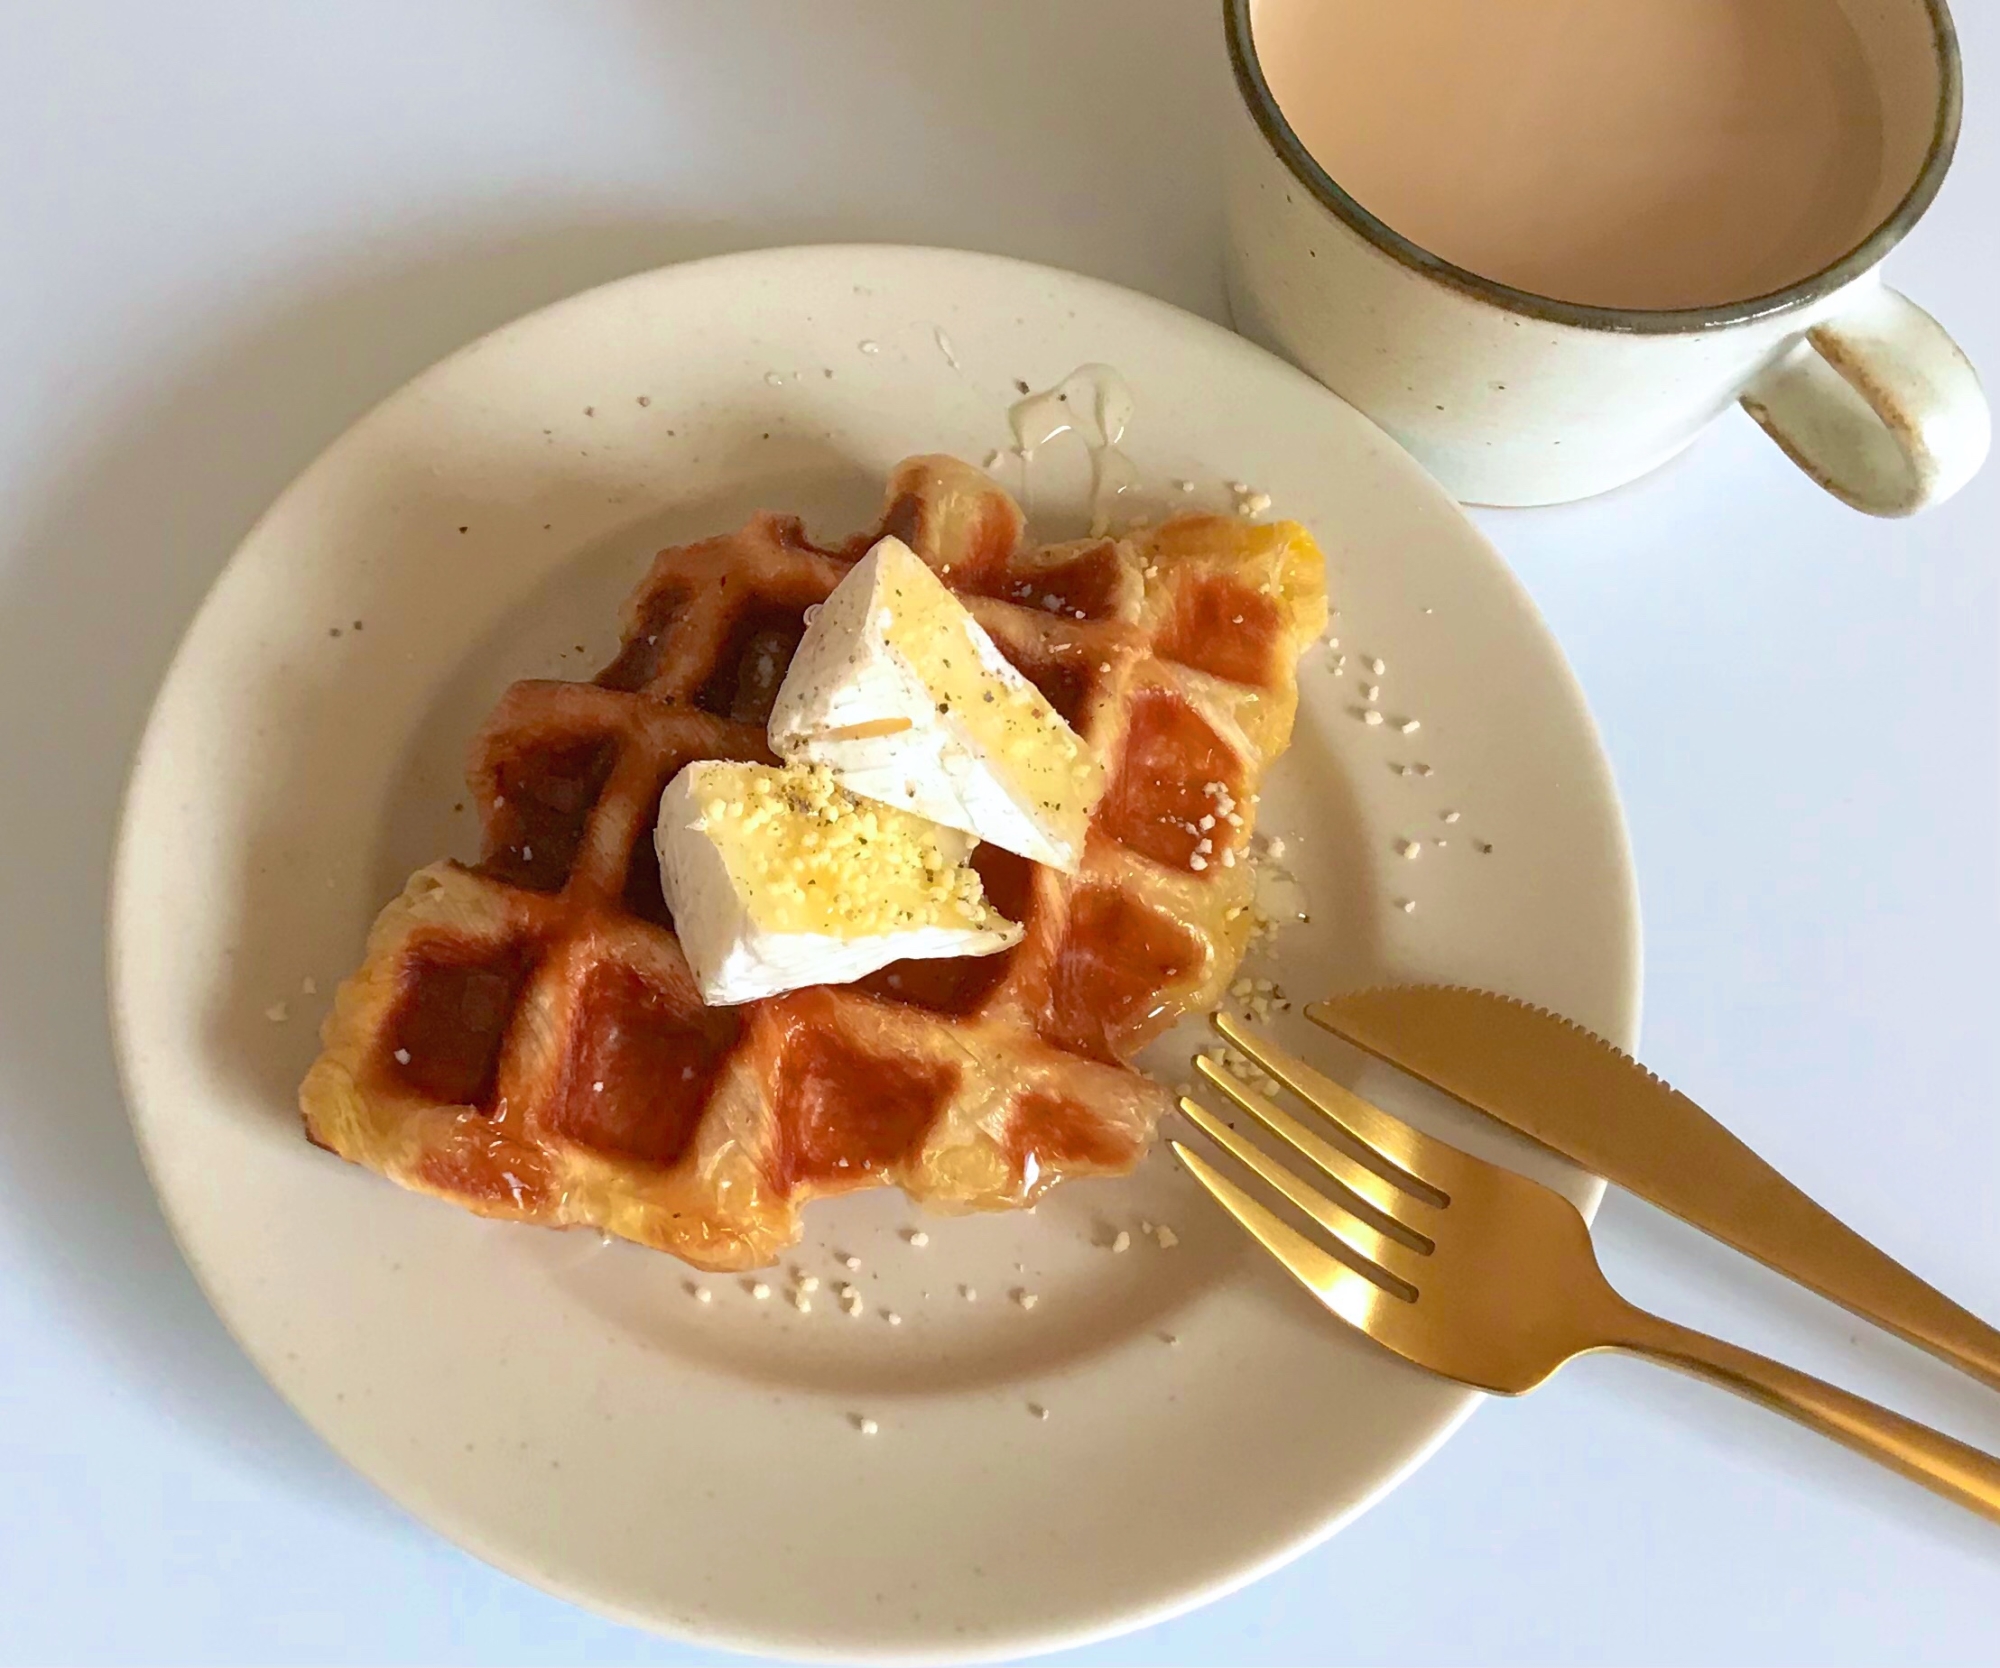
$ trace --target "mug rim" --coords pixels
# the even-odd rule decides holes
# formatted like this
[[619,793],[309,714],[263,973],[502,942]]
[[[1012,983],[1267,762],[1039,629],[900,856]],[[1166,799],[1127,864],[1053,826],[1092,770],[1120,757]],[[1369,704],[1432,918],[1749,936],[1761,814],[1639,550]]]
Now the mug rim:
[[1930,20],[1940,78],[1937,108],[1930,143],[1913,183],[1891,211],[1861,242],[1832,262],[1790,285],[1744,300],[1696,308],[1644,309],[1571,302],[1504,284],[1437,256],[1376,217],[1343,189],[1307,149],[1281,111],[1265,77],[1254,44],[1250,0],[1223,0],[1225,33],[1237,90],[1267,144],[1318,202],[1369,243],[1408,269],[1510,312],[1581,329],[1633,334],[1676,334],[1711,330],[1790,312],[1827,297],[1871,270],[1898,244],[1933,202],[1954,154],[1962,117],[1962,61],[1955,28],[1945,0],[1920,0]]

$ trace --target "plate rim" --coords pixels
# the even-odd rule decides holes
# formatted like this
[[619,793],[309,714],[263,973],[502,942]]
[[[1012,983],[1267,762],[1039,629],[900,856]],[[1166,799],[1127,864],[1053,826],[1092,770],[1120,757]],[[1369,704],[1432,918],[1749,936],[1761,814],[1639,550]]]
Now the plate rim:
[[[1613,1040],[1630,1053],[1638,1044],[1643,1003],[1644,926],[1630,829],[1604,736],[1566,653],[1519,575],[1484,529],[1379,425],[1322,383],[1227,326],[1154,295],[1086,273],[1013,256],[941,245],[844,241],[780,245],[732,251],[630,272],[557,298],[498,324],[424,365],[356,414],[292,475],[238,538],[188,615],[127,758],[107,870],[103,949],[112,1052],[123,1106],[160,1213],[197,1286],[229,1336],[291,1412],[347,1467],[430,1530],[506,1575],[601,1617],[688,1645],[815,1662],[987,1662],[1086,1646],[1171,1620],[1240,1590],[1325,1543],[1392,1492],[1432,1458],[1488,1397],[1461,1386],[1449,1411],[1375,1486],[1262,1557],[1220,1565],[1211,1580],[1189,1583],[1158,1602],[1106,1611],[1093,1623],[1045,1629],[1029,1626],[976,1641],[884,1639],[858,1655],[778,1631],[743,1631],[711,1620],[672,1621],[589,1591],[507,1547],[473,1515],[460,1521],[414,1487],[394,1486],[352,1458],[280,1379],[225,1306],[156,1167],[126,991],[130,951],[135,791],[156,747],[168,693],[185,672],[199,628],[247,552],[328,458],[434,376],[500,343],[516,331],[618,292],[732,268],[769,269],[856,260],[961,263],[1092,291],[1111,305],[1150,314],[1175,329],[1207,336],[1337,404],[1371,430],[1410,490],[1433,497],[1479,547],[1535,632],[1601,767],[1630,943],[1620,984],[1628,1022]],[[1583,1214],[1593,1218],[1605,1194],[1605,1180],[1570,1164],[1583,1186]]]

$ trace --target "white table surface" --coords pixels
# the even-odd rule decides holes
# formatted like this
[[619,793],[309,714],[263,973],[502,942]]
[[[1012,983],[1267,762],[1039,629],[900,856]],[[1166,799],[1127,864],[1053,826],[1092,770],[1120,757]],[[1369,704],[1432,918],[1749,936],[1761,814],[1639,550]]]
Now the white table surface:
[[[172,646],[214,573],[262,505],[356,414],[443,352],[511,316],[603,279],[693,255],[792,241],[879,239],[980,247],[1082,269],[1220,317],[1216,132],[1232,96],[1213,0],[423,0],[13,1],[0,10],[0,1244],[0,1658],[19,1661],[688,1662],[704,1655],[599,1620],[493,1573],[411,1521],[325,1451],[238,1355],[180,1263],[142,1177],[111,1070],[101,995],[102,883],[124,763]],[[1647,918],[1645,1055],[1851,1223],[1975,1308],[2000,1316],[2000,1110],[1993,940],[2000,923],[2000,468],[1915,523],[1874,523],[1823,497],[1735,414],[1674,466],[1621,494],[1563,510],[1480,517],[1531,586],[1588,689],[1626,798]],[[1421,1474],[1329,1545],[1220,1605],[1072,1656],[1076,1662],[1953,1662],[2000,1657],[2000,1534],[1731,1399],[1630,1362],[1581,1362],[1528,1400],[1485,1409]],[[1616,1195],[1598,1233],[1609,1269],[1633,1296],[1821,1370],[2000,1451],[2000,1401]],[[1978,0],[1961,6],[1971,101],[1956,171],[1892,270],[2000,378],[2000,15]]]

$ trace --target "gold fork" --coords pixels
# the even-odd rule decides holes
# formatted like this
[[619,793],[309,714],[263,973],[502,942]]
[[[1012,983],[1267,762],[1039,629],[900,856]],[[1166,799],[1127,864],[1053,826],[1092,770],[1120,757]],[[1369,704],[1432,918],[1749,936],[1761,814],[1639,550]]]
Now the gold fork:
[[1390,1116],[1221,1014],[1215,1025],[1233,1045],[1327,1120],[1327,1136],[1315,1133],[1206,1054],[1194,1062],[1203,1078],[1318,1170],[1328,1189],[1312,1187],[1189,1096],[1180,1108],[1207,1135],[1326,1232],[1331,1249],[1294,1228],[1177,1139],[1171,1144],[1198,1181],[1328,1309],[1406,1360],[1448,1378],[1501,1395],[1528,1392],[1577,1355],[1603,1349],[1623,1350],[1700,1377],[1768,1407],[1995,1521],[2000,1521],[2000,1459],[1784,1365],[1635,1308],[1613,1290],[1597,1265],[1586,1221],[1565,1198],[1538,1183],[1443,1144]]

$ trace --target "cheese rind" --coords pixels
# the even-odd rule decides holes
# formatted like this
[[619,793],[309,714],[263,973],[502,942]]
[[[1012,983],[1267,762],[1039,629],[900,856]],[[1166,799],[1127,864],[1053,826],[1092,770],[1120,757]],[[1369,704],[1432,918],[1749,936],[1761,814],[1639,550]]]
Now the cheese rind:
[[1023,929],[991,909],[977,873],[965,861],[975,843],[965,835],[893,808],[860,802],[817,766],[793,765],[782,769],[730,761],[698,761],[683,769],[663,792],[654,835],[664,897],[704,1002],[718,1006],[750,1001],[807,985],[849,983],[896,960],[993,954],[1019,942]]
[[971,834],[1064,872],[1077,872],[1090,815],[1106,784],[1102,764],[1044,696],[1005,659],[991,638],[933,572],[899,539],[884,537],[846,576],[811,620],[777,695],[768,730],[774,752],[827,766],[850,791]]

